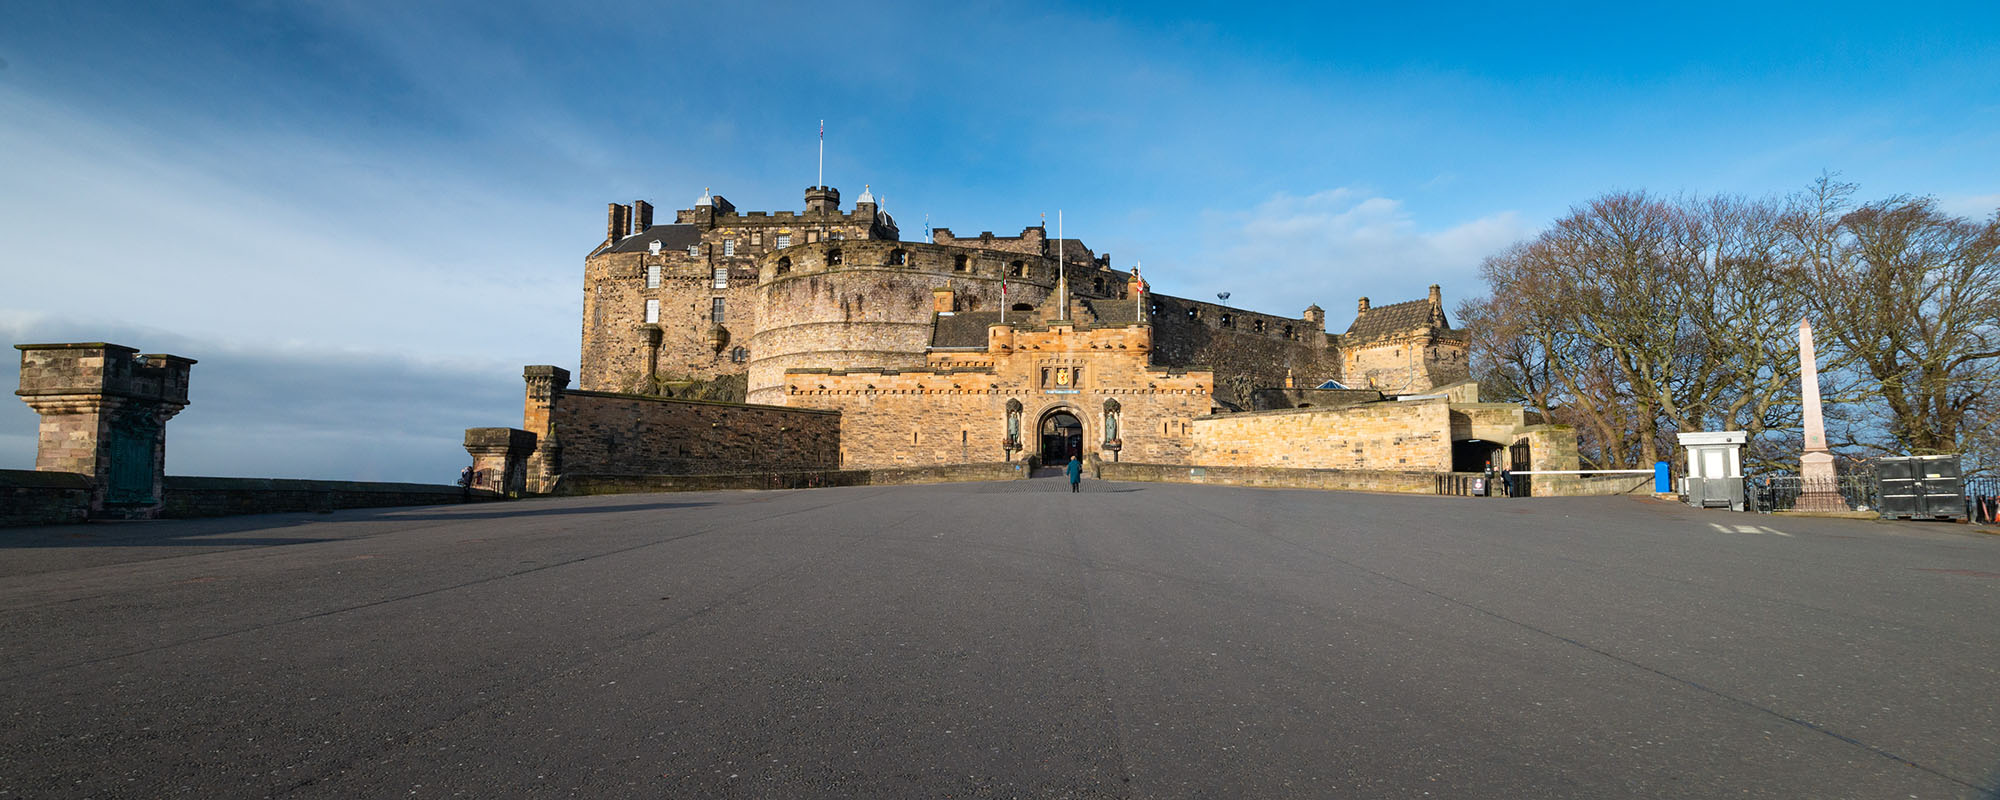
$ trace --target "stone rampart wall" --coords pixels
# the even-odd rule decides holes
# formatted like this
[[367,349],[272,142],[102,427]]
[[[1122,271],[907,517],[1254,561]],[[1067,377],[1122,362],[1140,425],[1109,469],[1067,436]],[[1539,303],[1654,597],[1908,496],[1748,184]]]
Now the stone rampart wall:
[[560,447],[560,473],[669,474],[720,473],[752,469],[778,471],[837,468],[841,434],[840,415],[823,411],[582,391],[560,391],[547,412],[555,435],[528,425],[545,447],[552,441]]
[[1372,403],[1342,408],[1312,408],[1204,416],[1194,420],[1192,463],[1215,466],[1262,466],[1319,469],[1389,469],[1430,473],[1451,470],[1450,424],[1448,402],[1441,400]]
[[1537,497],[1556,497],[1643,494],[1652,494],[1654,479],[1652,475],[1633,475],[1578,476],[1560,475],[1532,475],[1532,496]]
[[1447,476],[1438,473],[1377,470],[1303,469],[1269,467],[1195,466],[1160,464],[1104,462],[1097,466],[1097,476],[1103,480],[1216,484],[1221,485],[1422,494],[1440,494],[1440,480]]
[[496,493],[466,490],[455,485],[317,480],[169,476],[165,477],[165,505],[160,516],[167,518],[195,518],[255,514],[401,506],[445,505],[499,499]]
[[555,485],[552,495],[574,495],[698,491],[787,489],[872,485],[895,485],[1024,479],[1028,476],[1024,465],[1017,462],[956,464],[924,467],[711,474],[697,475],[614,475],[566,474]]
[[93,484],[85,476],[77,473],[22,470],[0,470],[0,526],[42,525],[80,523],[87,520]]

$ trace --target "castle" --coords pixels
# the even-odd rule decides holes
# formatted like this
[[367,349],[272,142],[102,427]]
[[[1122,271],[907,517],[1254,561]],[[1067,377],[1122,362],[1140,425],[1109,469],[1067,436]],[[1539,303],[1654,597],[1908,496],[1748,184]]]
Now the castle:
[[670,223],[655,224],[650,203],[610,204],[604,240],[586,256],[579,393],[654,395],[689,379],[741,388],[731,401],[839,413],[837,467],[848,468],[1040,459],[1044,463],[1091,455],[1109,461],[1443,471],[1505,463],[1502,448],[1550,438],[1549,460],[1564,461],[1560,440],[1517,406],[1481,403],[1467,377],[1465,336],[1449,325],[1438,286],[1422,300],[1377,306],[1363,298],[1346,333],[1327,333],[1325,312],[1316,305],[1291,318],[1151,292],[1136,268],[1124,271],[1077,239],[1053,240],[1041,224],[1012,235],[961,237],[941,227],[925,241],[902,241],[897,224],[866,188],[847,211],[837,189],[819,185],[806,190],[804,211],[746,212],[709,191]]

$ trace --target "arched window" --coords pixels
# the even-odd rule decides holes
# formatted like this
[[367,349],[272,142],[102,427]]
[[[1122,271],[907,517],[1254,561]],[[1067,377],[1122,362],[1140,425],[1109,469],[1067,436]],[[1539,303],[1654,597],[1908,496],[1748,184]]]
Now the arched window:
[[732,349],[730,353],[730,358],[733,363],[743,363],[747,362],[749,354],[747,348],[741,346],[737,346]]
[[1024,261],[1017,260],[1010,263],[1008,273],[1010,277],[1023,277],[1024,273]]
[[827,252],[826,260],[828,265],[840,265],[844,263],[842,251],[838,249],[832,249]]
[[1033,311],[1033,306],[1027,303],[1016,303],[1011,305],[1009,310],[1016,311]]
[[790,272],[792,267],[791,259],[788,257],[781,257],[776,263],[776,274],[782,275]]
[[907,264],[907,252],[901,249],[896,249],[891,251],[889,259],[889,264],[899,266]]

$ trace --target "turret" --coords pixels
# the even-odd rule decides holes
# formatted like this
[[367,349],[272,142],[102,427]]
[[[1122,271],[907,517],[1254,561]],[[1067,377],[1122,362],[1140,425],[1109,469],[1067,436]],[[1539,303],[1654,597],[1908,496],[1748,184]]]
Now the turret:
[[807,214],[840,214],[840,195],[837,189],[826,186],[816,186],[807,188],[805,194],[806,208]]

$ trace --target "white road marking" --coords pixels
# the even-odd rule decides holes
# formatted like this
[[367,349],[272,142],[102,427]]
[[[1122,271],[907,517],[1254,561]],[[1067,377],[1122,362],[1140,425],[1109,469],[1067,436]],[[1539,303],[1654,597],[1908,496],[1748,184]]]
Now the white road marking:
[[1791,534],[1765,526],[1749,525],[1738,525],[1732,526],[1719,523],[1710,523],[1710,527],[1718,532],[1724,533],[1754,535],[1762,535],[1766,534],[1780,536],[1788,538],[1793,538]]

